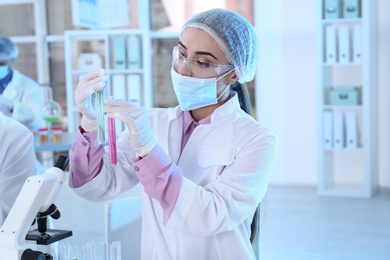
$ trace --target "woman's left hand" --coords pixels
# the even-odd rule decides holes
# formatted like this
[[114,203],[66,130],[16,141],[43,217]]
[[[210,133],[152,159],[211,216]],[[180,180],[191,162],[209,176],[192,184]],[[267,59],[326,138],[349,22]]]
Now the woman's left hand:
[[144,108],[137,105],[126,103],[127,102],[111,99],[106,99],[105,102],[106,106],[101,109],[102,112],[106,113],[109,118],[113,118],[118,119],[125,123],[130,131],[131,137],[131,143],[136,152],[138,156],[143,157],[150,153],[157,143],[157,141],[154,136],[151,130],[149,118],[147,112]]

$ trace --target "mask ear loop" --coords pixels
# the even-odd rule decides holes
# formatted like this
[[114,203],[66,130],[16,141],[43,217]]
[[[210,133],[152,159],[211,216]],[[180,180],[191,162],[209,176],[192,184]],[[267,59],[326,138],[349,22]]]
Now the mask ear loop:
[[[219,100],[225,92],[229,89],[231,84],[229,84],[217,98],[217,100]],[[230,70],[226,73],[217,79],[215,80],[217,81],[221,79],[227,75],[234,70],[236,69],[234,68]]]

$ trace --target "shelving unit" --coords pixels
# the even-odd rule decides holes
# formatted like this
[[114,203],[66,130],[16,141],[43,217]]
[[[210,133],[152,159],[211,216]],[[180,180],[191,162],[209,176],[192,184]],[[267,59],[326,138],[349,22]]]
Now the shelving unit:
[[[128,29],[124,30],[75,30],[64,32],[65,48],[66,86],[67,90],[68,132],[75,132],[80,121],[80,114],[74,102],[73,93],[81,77],[89,71],[99,68],[104,68],[108,77],[106,88],[106,94],[115,98],[139,104],[146,107],[151,107],[153,102],[153,94],[151,80],[151,51],[149,31],[141,29]],[[123,125],[117,125],[117,131],[119,132],[123,129]],[[138,48],[133,40],[130,44],[129,39],[133,39],[140,44]],[[134,55],[139,57],[138,61],[131,59]],[[120,60],[115,60],[115,54],[118,54]],[[85,62],[80,62],[81,58]]]
[[375,22],[376,0],[360,0],[361,13],[355,18],[344,18],[343,13],[343,5],[346,1],[340,0],[341,17],[329,19],[325,15],[326,8],[325,4],[326,0],[318,0],[318,6],[318,78],[318,101],[319,149],[319,168],[318,191],[319,195],[347,197],[363,197],[368,198],[374,195],[377,188],[377,147],[376,132],[377,128],[376,111],[376,61]]
[[46,47],[46,42],[45,38],[47,35],[47,29],[46,22],[47,24],[46,9],[46,1],[42,0],[0,0],[0,6],[11,5],[32,5],[34,12],[34,33],[30,35],[11,36],[10,38],[17,44],[34,44],[36,56],[37,82],[40,84],[46,84],[49,80],[49,58],[47,54]]

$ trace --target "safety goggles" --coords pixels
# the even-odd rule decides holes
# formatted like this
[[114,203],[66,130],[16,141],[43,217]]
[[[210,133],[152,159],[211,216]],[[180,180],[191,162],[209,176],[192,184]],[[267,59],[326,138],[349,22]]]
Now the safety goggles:
[[181,54],[176,45],[173,49],[173,58],[172,65],[176,73],[185,63],[190,73],[191,71],[191,76],[199,78],[207,78],[215,76],[223,73],[233,69],[235,65],[229,64],[228,65],[211,63],[195,59],[188,59]]

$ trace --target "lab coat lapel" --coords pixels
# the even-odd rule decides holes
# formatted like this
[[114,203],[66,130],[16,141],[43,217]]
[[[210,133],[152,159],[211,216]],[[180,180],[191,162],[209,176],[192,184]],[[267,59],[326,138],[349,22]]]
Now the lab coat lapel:
[[[167,114],[160,114],[156,117],[152,117],[152,120],[155,119],[152,123],[155,135],[157,139],[159,144],[163,149],[167,153],[171,159],[173,163],[178,164],[181,152],[181,146],[183,118],[183,113],[178,107],[167,109]],[[159,110],[154,111],[158,114]]]
[[13,78],[5,89],[3,93],[4,96],[12,100],[22,101],[21,100],[21,98],[19,94],[21,91],[22,84],[21,83],[21,75],[17,70],[13,69]]
[[230,146],[226,144],[232,144],[233,132],[229,122],[223,119],[222,119],[217,122],[213,122],[209,124],[196,127],[186,145],[180,158],[178,166],[182,171],[185,177],[199,184],[203,185],[215,179],[217,175],[221,174],[222,171],[225,166],[231,164],[234,158],[234,149]]
[[181,112],[181,116],[171,121],[169,125],[168,133],[167,137],[168,143],[168,150],[171,160],[176,164],[178,164],[180,157],[181,151],[182,131],[183,123],[182,114]]

